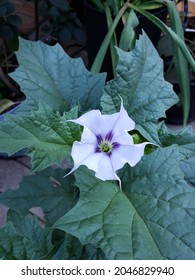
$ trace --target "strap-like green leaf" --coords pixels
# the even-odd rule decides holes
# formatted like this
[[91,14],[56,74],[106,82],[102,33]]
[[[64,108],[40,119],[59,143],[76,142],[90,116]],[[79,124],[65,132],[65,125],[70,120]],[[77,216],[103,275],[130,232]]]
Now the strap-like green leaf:
[[195,62],[190,52],[182,39],[169,27],[156,17],[150,13],[144,10],[139,7],[129,3],[129,7],[137,11],[146,17],[159,27],[160,29],[171,36],[171,37],[177,44],[185,58],[193,70],[194,72],[195,70]]
[[[173,40],[174,63],[178,82],[179,83],[182,96],[181,100],[183,107],[183,118],[184,126],[187,122],[189,113],[190,105],[190,85],[188,69],[188,64],[184,56],[177,43]],[[177,8],[174,1],[168,1],[164,0],[167,6],[172,30],[183,40],[184,40],[184,34],[183,29]]]
[[124,14],[124,17],[126,17],[126,21],[123,29],[121,35],[119,44],[119,48],[120,48],[125,51],[132,50],[134,47],[136,38],[135,29],[136,27],[139,23],[138,19],[134,11],[132,9]]

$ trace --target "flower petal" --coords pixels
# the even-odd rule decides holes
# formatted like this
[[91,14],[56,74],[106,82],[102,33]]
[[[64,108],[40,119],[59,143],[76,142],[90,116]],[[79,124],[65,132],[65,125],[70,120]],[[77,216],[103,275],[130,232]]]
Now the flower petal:
[[123,167],[125,163],[129,163],[128,164],[133,167],[134,166],[139,162],[144,154],[144,150],[146,145],[151,143],[147,142],[146,142],[144,143],[132,145],[120,145],[117,149],[113,150],[111,157],[111,160],[114,170],[115,171]]
[[90,143],[83,143],[76,141],[73,143],[72,152],[71,154],[75,165],[80,165],[83,161],[91,155],[95,153],[95,145]]
[[80,117],[78,119],[72,120],[68,120],[81,125],[88,128],[90,131],[94,133],[94,135],[100,135],[104,138],[108,133],[112,132],[114,134],[119,135],[125,131],[129,131],[134,129],[135,124],[133,120],[129,117],[126,111],[123,106],[123,102],[121,100],[121,108],[119,113],[115,113],[108,115],[101,115],[101,112],[98,110],[92,110],[84,114]]
[[81,125],[88,128],[88,129],[96,135],[97,135],[101,134],[102,130],[102,126],[101,119],[102,118],[101,114],[99,110],[92,110],[84,114],[80,117],[74,120],[68,120]]
[[129,131],[133,130],[135,126],[135,122],[128,116],[127,112],[123,106],[123,103],[121,99],[121,108],[119,114],[118,112],[118,117],[116,122],[112,129],[112,131],[115,136],[119,135],[123,132],[125,131]]
[[121,145],[134,145],[133,138],[132,136],[127,133],[128,132],[123,131],[123,133],[119,134],[115,135],[117,134],[113,134],[112,141],[112,142],[116,142],[120,144]]
[[121,187],[121,183],[120,179],[114,171],[110,157],[104,153],[94,153],[94,146],[91,144],[85,144],[78,142],[74,142],[72,151],[72,155],[75,164],[73,168],[69,173],[64,176],[66,176],[70,174],[76,170],[80,165],[84,165],[95,172],[95,176],[100,179],[103,180],[118,180],[119,182],[120,187]]
[[99,155],[99,164],[97,166],[96,172],[95,176],[100,179],[103,180],[120,180],[116,173],[115,172],[111,162],[110,158],[107,154],[103,153],[98,153]]
[[84,143],[88,143],[88,144],[90,143],[96,145],[97,145],[97,138],[91,130],[90,130],[86,127],[84,127],[81,137],[81,142]]
[[[119,177],[117,176],[116,171],[121,168],[127,163],[131,166],[136,165],[144,154],[145,145],[150,143],[146,142],[141,144],[134,144],[132,136],[127,133],[129,131],[134,129],[135,123],[128,115],[121,99],[121,107],[120,112],[109,115],[101,115],[100,110],[93,110],[86,113],[77,119],[71,121],[81,125],[84,127],[81,138],[81,142],[75,141],[72,148],[72,157],[74,161],[74,166],[69,174],[76,170],[81,165],[86,165],[90,169],[94,171],[96,177],[102,180],[118,180],[121,188],[121,182]],[[101,152],[97,145],[101,145],[102,141],[107,141],[112,147],[110,154],[102,151]]]
[[74,161],[74,166],[71,171],[67,174],[65,176],[69,175],[70,174],[76,170],[79,166],[85,164],[85,161],[92,156],[95,152],[95,145],[91,143],[83,143],[76,141],[73,144],[72,151],[71,155]]
[[94,171],[95,171],[95,176],[100,179],[103,180],[120,180],[114,171],[110,158],[107,154],[98,152],[98,153],[91,154],[90,156],[85,159],[82,163],[82,165],[85,165],[90,169]]

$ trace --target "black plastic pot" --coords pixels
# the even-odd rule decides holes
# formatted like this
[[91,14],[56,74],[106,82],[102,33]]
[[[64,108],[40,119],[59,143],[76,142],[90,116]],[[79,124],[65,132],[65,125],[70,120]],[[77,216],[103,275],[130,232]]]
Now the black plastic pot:
[[[183,111],[181,103],[179,101],[179,103],[173,106],[168,110],[166,112],[166,123],[172,124],[179,125],[183,123]],[[189,122],[195,121],[195,82],[191,82],[190,85],[190,92],[191,94],[190,99],[191,97],[190,104],[190,110],[189,114],[188,121]],[[179,86],[178,84],[174,84],[173,87],[174,90],[178,95],[180,91]]]
[[[101,45],[107,33],[107,26],[105,14],[102,13],[95,8],[92,4],[90,0],[83,0],[84,18],[86,33],[87,41],[88,63],[88,69],[90,69],[93,64],[94,60]],[[143,16],[138,15],[139,21],[140,23],[136,30],[138,38],[142,28],[146,32],[149,37],[154,45],[156,47],[161,35],[161,30],[157,27],[153,23]],[[108,75],[107,80],[113,79],[110,52],[108,51],[104,60],[101,70],[101,72],[107,72]],[[165,21],[167,14],[167,8],[161,8],[153,11],[153,13],[157,16],[163,21]],[[122,29],[122,27],[120,23],[116,30],[116,35],[117,33],[119,38]]]

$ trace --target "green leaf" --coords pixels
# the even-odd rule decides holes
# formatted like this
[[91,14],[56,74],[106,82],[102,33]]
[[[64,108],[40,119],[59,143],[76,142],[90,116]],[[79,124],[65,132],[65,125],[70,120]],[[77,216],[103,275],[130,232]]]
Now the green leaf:
[[[79,260],[82,254],[83,247],[78,239],[68,234],[65,234],[65,233],[58,230],[54,230],[53,232],[52,241],[54,244],[53,249],[49,254],[47,257],[47,259],[56,260]],[[55,237],[60,240],[57,241],[55,240]]]
[[178,149],[184,159],[188,159],[190,157],[195,155],[195,144],[194,140],[195,138],[195,134],[191,126],[186,127],[178,130],[173,131],[166,126],[164,122],[161,122],[159,125],[158,132],[161,143],[163,147],[167,147],[171,145],[176,144],[178,145]]
[[34,112],[29,116],[23,116],[7,115],[6,120],[0,123],[0,136],[1,142],[0,151],[10,154],[14,153],[22,148],[28,148],[28,155],[30,155],[32,159],[32,168],[37,171],[39,171],[55,163],[59,165],[65,157],[70,160],[70,156],[72,144],[76,139],[79,140],[81,132],[79,128],[74,124],[66,121],[77,117],[77,109],[73,108],[70,112],[65,112],[61,117],[58,113],[54,114],[46,104],[40,103],[39,110]]
[[9,209],[8,214],[8,222],[6,226],[0,229],[0,258],[7,260],[10,259],[24,260],[28,260],[44,258],[52,248],[51,237],[51,229],[47,228],[43,228],[39,225],[36,217],[25,217]]
[[[149,231],[159,250],[164,258],[171,259],[195,259],[195,207],[194,203],[195,199],[195,189],[189,187],[183,179],[183,174],[180,169],[180,163],[182,158],[175,144],[169,147],[162,149],[160,148],[151,155],[144,157],[143,161],[138,164],[135,169],[127,169],[123,174],[122,181],[124,185],[124,190],[139,214],[139,215],[144,221],[148,231]],[[140,246],[140,253],[142,250]]]
[[159,135],[161,142],[163,146],[168,146],[173,144],[177,144],[178,146],[178,150],[180,153],[183,159],[181,162],[180,166],[182,170],[184,173],[184,177],[185,179],[190,185],[195,186],[195,144],[194,140],[195,138],[195,134],[193,130],[190,126],[180,130],[176,131],[172,131],[166,127],[166,125],[162,122],[159,126]]
[[[183,107],[184,116],[183,120],[185,126],[186,125],[188,118],[190,107],[190,88],[188,68],[188,64],[182,52],[179,48],[178,44],[173,41],[174,57],[174,62],[175,68],[177,75],[177,79],[180,86],[182,96],[181,100]],[[184,41],[184,34],[183,27],[182,25],[180,16],[176,5],[175,2],[166,0],[165,2],[168,8],[169,16],[172,30]]]
[[[116,31],[113,35],[113,36],[110,41],[110,50],[112,65],[112,69],[113,75],[115,78],[115,74],[117,62],[118,59],[115,47],[117,44]],[[107,28],[109,31],[113,23],[113,17],[109,6],[108,3],[105,3],[105,12],[107,24]]]
[[185,175],[185,179],[188,183],[189,184],[193,187],[195,187],[195,156],[192,157],[187,160],[182,161],[181,166],[181,168]]
[[15,229],[11,223],[8,223],[4,228],[0,228],[0,259],[9,260],[24,260],[26,259],[31,260],[34,258],[35,254],[32,244],[28,242],[28,240],[22,236],[16,233]]
[[129,237],[130,231],[130,222],[134,213],[123,192],[119,191],[119,188],[116,183],[107,181],[106,183],[95,178],[94,173],[85,168],[80,168],[76,173],[76,177],[77,179],[76,184],[80,189],[80,199],[76,206],[54,224],[54,227],[66,231],[75,236],[80,240],[82,244],[86,244],[91,243],[101,248],[108,257],[112,259],[117,258],[128,258],[130,255],[128,251],[131,241]]
[[[101,45],[93,63],[91,70],[92,73],[99,73],[107,50],[109,46],[112,41],[114,33],[118,24],[121,19],[122,15],[124,14],[128,7],[127,5],[123,5],[122,7],[117,14],[112,23],[109,27],[109,29]],[[97,0],[93,0],[95,1]]]
[[45,215],[46,221],[51,225],[59,218],[71,209],[74,205],[76,201],[76,196],[77,192],[72,182],[74,180],[73,175],[63,178],[65,174],[65,170],[49,168],[39,173],[34,175],[24,177],[19,188],[16,190],[8,190],[0,194],[0,202],[8,207],[17,211],[23,215],[28,213],[29,209],[33,207],[41,207]]
[[77,237],[83,244],[92,243],[97,247],[101,248],[108,259],[195,259],[195,208],[194,204],[195,198],[195,190],[187,185],[183,179],[183,174],[179,167],[181,156],[174,145],[167,148],[159,148],[153,153],[143,158],[134,168],[126,167],[121,173],[123,193],[120,190],[116,183],[110,181],[104,182],[94,177],[94,173],[83,167],[78,170],[76,174],[76,184],[80,190],[80,198],[76,206],[54,224],[54,227],[65,231]]
[[[195,62],[193,57],[187,47],[184,41],[168,26],[164,23],[158,18],[147,11],[143,9],[138,6],[128,3],[129,7],[140,13],[147,18],[162,30],[163,32],[168,34],[171,38],[177,44],[180,49],[186,60],[194,71],[195,71]],[[162,2],[161,0],[160,2]]]
[[44,258],[53,247],[52,243],[51,242],[51,235],[52,233],[51,228],[44,227],[44,228],[41,227],[38,222],[37,217],[33,216],[29,217],[30,216],[23,216],[16,212],[12,210],[9,210],[7,219],[13,226],[17,234],[23,237],[24,238],[31,244],[34,251],[34,259],[37,259]]
[[105,255],[100,248],[96,248],[95,246],[91,244],[86,244],[88,245],[83,246],[83,249],[81,259],[84,260],[105,260],[107,259]]
[[54,229],[52,237],[52,241],[54,244],[52,251],[47,255],[46,259],[59,260],[99,260],[106,259],[104,254],[101,250],[100,248],[97,248],[91,244],[88,244],[84,246],[82,246],[79,240],[75,237],[57,229]]
[[102,100],[101,104],[105,113],[113,113],[119,110],[121,101],[119,96],[123,98],[125,108],[131,118],[135,121],[137,130],[148,140],[159,144],[160,142],[158,138],[157,129],[158,119],[165,116],[165,111],[174,104],[177,103],[178,99],[175,93],[173,92],[171,84],[165,81],[163,75],[163,63],[154,47],[145,33],[143,34],[137,42],[135,48],[130,52],[125,52],[119,49],[118,52],[119,59],[117,69],[117,75],[115,79],[107,83]]
[[104,6],[101,0],[90,0],[95,4],[93,5],[97,5],[96,6],[100,11],[104,11]]
[[119,49],[120,48],[125,51],[131,50],[134,48],[136,35],[135,30],[136,27],[139,23],[139,21],[134,11],[132,10],[129,11],[131,12],[127,11],[124,16],[126,17],[125,20],[125,24],[121,34],[119,45]]
[[83,111],[93,108],[97,108],[99,105],[105,80],[105,74],[97,74],[95,75],[87,71],[81,58],[73,59],[67,55],[59,44],[52,46],[47,45],[39,41],[35,42],[19,38],[19,49],[16,54],[19,66],[10,76],[18,83],[26,96],[26,100],[21,105],[16,114],[29,114],[30,111],[38,109],[39,101],[42,100],[54,111],[58,111],[62,113],[69,110],[73,107],[79,105]]

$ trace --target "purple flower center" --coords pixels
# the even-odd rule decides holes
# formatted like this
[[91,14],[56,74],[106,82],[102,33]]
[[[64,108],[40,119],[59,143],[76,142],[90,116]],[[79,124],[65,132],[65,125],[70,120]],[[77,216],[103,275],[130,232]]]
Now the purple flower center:
[[111,131],[104,137],[103,137],[100,135],[96,135],[97,141],[97,146],[95,150],[96,153],[100,152],[104,152],[105,153],[109,156],[111,156],[113,149],[115,149],[119,147],[121,145],[117,142],[112,142],[113,134],[113,132]]

